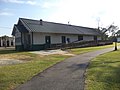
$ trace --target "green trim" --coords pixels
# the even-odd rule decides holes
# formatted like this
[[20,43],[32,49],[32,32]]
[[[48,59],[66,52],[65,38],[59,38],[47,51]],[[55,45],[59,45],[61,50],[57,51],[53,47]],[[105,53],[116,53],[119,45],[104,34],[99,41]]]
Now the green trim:
[[22,36],[22,31],[21,34],[21,45],[23,45]]
[[23,45],[16,45],[15,47],[16,51],[23,51],[24,50]]
[[[31,47],[27,50],[44,50],[45,49],[45,45],[43,44],[41,45],[31,45]],[[24,46],[22,45],[16,45],[15,47],[16,51],[25,51],[24,48]]]
[[44,50],[45,49],[45,45],[43,43],[42,45],[38,44],[36,45],[32,45],[30,50]]
[[33,31],[32,33],[32,44],[31,44],[33,48]]

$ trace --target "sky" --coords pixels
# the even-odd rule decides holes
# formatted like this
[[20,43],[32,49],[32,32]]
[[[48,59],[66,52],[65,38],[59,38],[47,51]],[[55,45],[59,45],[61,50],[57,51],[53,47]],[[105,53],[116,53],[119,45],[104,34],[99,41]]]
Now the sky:
[[98,26],[98,21],[100,27],[106,27],[113,23],[118,26],[120,26],[120,9],[119,11],[120,5],[120,0],[0,0],[0,36],[6,35],[11,36],[12,31],[14,24],[17,24],[19,18],[25,18],[38,20],[42,19],[43,21],[47,21],[61,23],[68,24],[75,25],[87,27],[97,28]]

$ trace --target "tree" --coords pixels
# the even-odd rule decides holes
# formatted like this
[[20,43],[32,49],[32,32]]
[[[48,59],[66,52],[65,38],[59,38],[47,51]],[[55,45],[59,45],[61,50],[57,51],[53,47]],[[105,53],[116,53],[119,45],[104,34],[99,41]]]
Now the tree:
[[119,27],[113,24],[111,24],[111,25],[105,28],[100,28],[102,35],[102,40],[105,40],[109,37],[115,37],[116,32],[118,31]]
[[[117,36],[116,38],[117,34],[117,33],[119,29],[119,27],[113,24],[112,23],[109,27],[105,28],[101,28],[102,36],[102,40],[111,39],[114,43],[115,41],[115,52],[117,49]],[[106,38],[106,36],[107,36],[107,37]]]

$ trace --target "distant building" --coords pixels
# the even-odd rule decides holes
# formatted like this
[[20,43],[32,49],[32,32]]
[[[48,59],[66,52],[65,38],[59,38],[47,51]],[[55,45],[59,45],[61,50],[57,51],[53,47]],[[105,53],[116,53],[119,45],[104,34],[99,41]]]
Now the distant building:
[[53,46],[60,44],[65,44],[76,41],[94,41],[101,40],[101,34],[99,30],[94,28],[84,27],[78,26],[67,24],[63,24],[59,23],[49,22],[41,20],[34,20],[22,18],[19,18],[18,23],[14,25],[14,26],[13,30],[12,35],[15,36],[15,44],[16,50],[41,50],[52,47]]
[[117,42],[120,42],[120,36],[117,36]]
[[6,36],[1,36],[0,39],[0,47],[11,47],[15,46],[15,38],[14,37],[10,37],[5,35]]
[[117,42],[120,42],[120,30],[118,30],[117,34],[116,32],[117,36]]

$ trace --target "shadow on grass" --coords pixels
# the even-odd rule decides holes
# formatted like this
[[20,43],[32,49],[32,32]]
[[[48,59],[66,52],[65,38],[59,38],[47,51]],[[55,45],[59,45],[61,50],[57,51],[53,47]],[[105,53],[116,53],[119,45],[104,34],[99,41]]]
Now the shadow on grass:
[[18,53],[18,51],[12,50],[0,50],[0,54],[7,54]]
[[68,68],[72,71],[70,72],[74,72],[78,70],[85,70],[87,68],[88,64],[89,63],[83,63],[81,64],[71,64],[73,65],[66,67]]
[[116,90],[120,90],[120,77],[119,79],[120,75],[120,61],[116,60],[118,61],[103,61],[101,64],[101,61],[95,61],[91,63],[93,64],[89,66],[88,71],[89,69],[89,74],[87,75],[91,76],[95,76],[94,77],[95,82],[102,83],[103,83],[103,87],[101,87],[105,90],[114,90],[112,89]]

